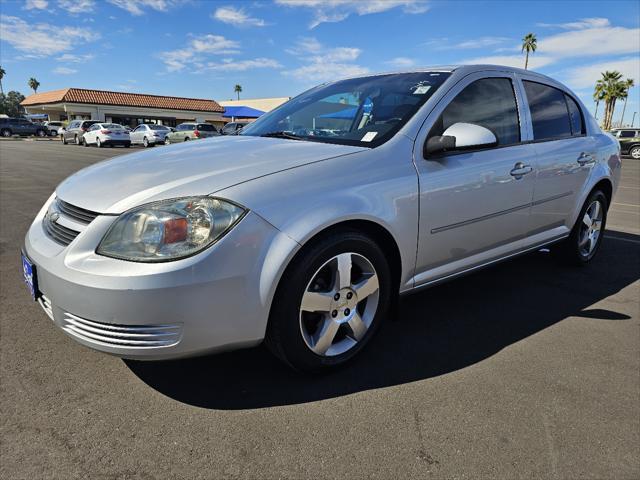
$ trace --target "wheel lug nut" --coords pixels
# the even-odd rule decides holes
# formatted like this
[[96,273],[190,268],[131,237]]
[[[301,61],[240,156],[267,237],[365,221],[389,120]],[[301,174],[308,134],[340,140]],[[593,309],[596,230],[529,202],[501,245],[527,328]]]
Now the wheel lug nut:
[[347,307],[344,311],[344,315],[347,316],[349,315],[350,311]]
[[346,296],[349,301],[353,296],[353,293],[349,292],[348,292]]
[[336,301],[339,300],[340,296],[339,292],[338,294],[337,292],[334,296],[334,300]]
[[337,317],[338,312],[336,311],[338,310],[334,310],[331,312],[331,316],[335,318],[336,317]]

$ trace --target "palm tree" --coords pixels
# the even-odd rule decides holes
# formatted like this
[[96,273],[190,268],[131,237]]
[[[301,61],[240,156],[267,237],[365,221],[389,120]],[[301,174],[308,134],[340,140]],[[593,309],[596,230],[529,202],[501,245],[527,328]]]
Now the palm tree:
[[599,103],[604,99],[604,85],[600,80],[598,81],[597,81],[594,89],[593,98],[596,103],[596,107],[594,116],[597,121],[597,115]]
[[28,86],[35,92],[33,93],[37,93],[37,90],[40,85],[40,81],[39,83],[34,77],[30,78],[28,82]]
[[524,65],[525,71],[528,67],[528,63],[529,53],[535,52],[537,48],[537,39],[534,33],[528,33],[522,40],[522,52],[526,52],[525,63],[525,67]]
[[234,88],[234,92],[238,94],[237,95],[238,100],[239,100],[239,96],[242,91],[242,86],[238,84],[236,84]]
[[2,84],[2,80],[4,77],[6,73],[6,72],[0,65],[0,94],[4,95]]
[[[617,71],[606,71],[602,73],[602,78],[598,80],[596,88],[601,88],[603,93],[603,99],[605,102],[605,109],[602,127],[606,130],[610,130],[612,126],[612,119],[615,108],[616,99],[623,96],[626,89],[626,82],[622,78],[622,74]],[[601,87],[597,87],[599,83]]]
[[625,82],[625,90],[624,95],[620,98],[624,98],[624,104],[622,114],[620,121],[620,127],[623,127],[623,122],[626,109],[627,102],[629,94],[629,90],[634,87],[634,80],[630,78],[628,78]]

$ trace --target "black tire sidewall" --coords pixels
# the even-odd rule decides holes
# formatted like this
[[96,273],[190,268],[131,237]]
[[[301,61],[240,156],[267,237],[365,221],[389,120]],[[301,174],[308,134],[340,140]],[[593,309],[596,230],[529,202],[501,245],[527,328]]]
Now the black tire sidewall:
[[[603,239],[606,226],[608,206],[609,207],[606,195],[601,190],[595,190],[588,198],[582,207],[570,235],[564,245],[564,250],[563,254],[570,263],[580,265],[585,265],[591,261],[595,257],[599,250]],[[596,199],[600,202],[603,210],[602,223],[599,237],[595,249],[587,256],[582,255],[579,248],[580,232],[582,221],[587,209]]]
[[[344,364],[353,358],[369,343],[388,311],[391,300],[392,287],[390,267],[382,251],[373,240],[358,232],[345,232],[322,239],[307,247],[296,256],[284,273],[274,299],[271,311],[267,336],[267,344],[274,353],[295,369],[306,371],[321,371]],[[304,341],[300,330],[299,309],[303,294],[312,277],[325,262],[337,255],[346,252],[352,252],[362,255],[372,263],[378,276],[379,286],[379,300],[377,312],[364,338],[348,351],[340,355],[330,357],[320,356],[311,351]]]

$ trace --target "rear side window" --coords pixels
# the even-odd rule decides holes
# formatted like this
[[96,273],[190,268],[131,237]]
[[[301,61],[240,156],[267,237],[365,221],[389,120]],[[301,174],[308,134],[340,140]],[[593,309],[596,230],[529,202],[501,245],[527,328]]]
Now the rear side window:
[[581,135],[585,133],[584,128],[582,114],[580,109],[577,103],[569,96],[565,94],[565,99],[568,107],[570,119],[572,135],[577,136]]
[[511,80],[506,78],[485,78],[476,81],[465,87],[445,109],[428,136],[442,135],[447,128],[458,122],[469,123],[482,126],[490,130],[495,134],[499,145],[517,144],[520,140],[520,129],[516,98]]
[[[532,120],[534,140],[548,140],[572,136],[572,123],[570,117],[565,94],[561,91],[555,88],[535,82],[523,81],[524,86],[530,109]],[[582,122],[580,115],[580,123]]]
[[216,131],[213,125],[207,124],[198,124],[198,129],[204,131]]
[[619,133],[618,137],[621,138],[631,138],[635,137],[635,131],[626,131],[622,130],[624,131],[619,131]]

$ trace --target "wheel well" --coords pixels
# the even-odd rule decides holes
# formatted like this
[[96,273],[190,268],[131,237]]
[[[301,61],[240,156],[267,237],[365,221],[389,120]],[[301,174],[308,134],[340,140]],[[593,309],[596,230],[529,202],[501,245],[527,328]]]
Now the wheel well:
[[368,220],[350,220],[335,224],[319,232],[308,240],[305,244],[306,245],[322,237],[333,235],[340,231],[347,230],[355,230],[367,235],[379,245],[388,260],[392,275],[392,282],[399,290],[402,270],[401,255],[397,244],[394,238],[388,230],[379,224]]
[[612,199],[613,191],[612,183],[607,179],[602,179],[593,187],[589,195],[589,196],[596,190],[601,190],[605,195],[607,199],[607,206],[610,207]]

